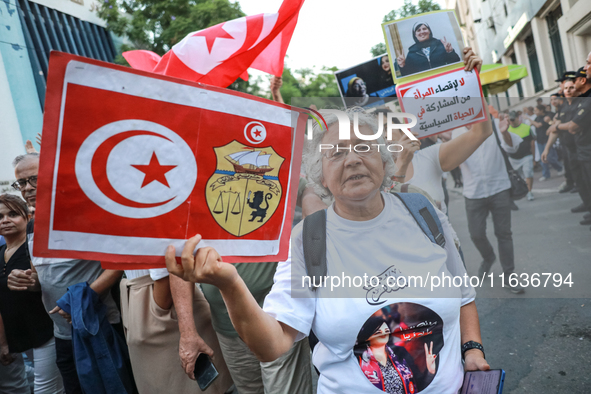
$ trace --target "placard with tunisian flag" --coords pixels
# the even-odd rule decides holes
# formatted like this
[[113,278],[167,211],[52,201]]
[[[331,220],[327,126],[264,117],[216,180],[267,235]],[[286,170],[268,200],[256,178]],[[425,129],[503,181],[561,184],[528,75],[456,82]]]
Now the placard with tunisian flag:
[[237,92],[158,75],[53,51],[50,59],[38,187],[34,250],[34,256],[87,259],[134,264],[133,268],[164,267],[164,253],[169,244],[175,245],[179,257],[186,239],[198,233],[204,237],[198,247],[210,246],[215,248],[227,262],[278,261],[287,259],[292,218],[291,202],[296,196],[307,112],[292,111],[291,107]]

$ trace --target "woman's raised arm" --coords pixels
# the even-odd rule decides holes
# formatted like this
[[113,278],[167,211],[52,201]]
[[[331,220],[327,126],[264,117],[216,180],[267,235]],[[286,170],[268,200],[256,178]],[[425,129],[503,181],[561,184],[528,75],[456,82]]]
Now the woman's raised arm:
[[193,252],[201,240],[201,235],[197,235],[187,241],[181,255],[181,266],[176,262],[174,245],[169,246],[166,252],[166,263],[168,271],[186,281],[211,284],[219,288],[229,313],[230,318],[240,337],[260,361],[273,361],[293,347],[298,331],[278,321],[263,311],[232,264],[223,262],[215,249],[209,247],[199,248],[194,256]]
[[[440,152],[440,164],[443,171],[445,172],[453,170],[466,160],[493,132],[491,121],[489,116],[489,120],[484,122],[478,123],[472,126],[469,132],[465,133],[458,137],[441,145]],[[466,71],[471,71],[475,69],[479,72],[482,65],[482,59],[478,57],[471,47],[464,47],[464,62]]]
[[440,148],[440,163],[442,171],[446,172],[452,170],[457,167],[473,154],[476,149],[490,136],[491,136],[493,131],[490,118],[489,120],[473,125],[472,126],[469,131],[453,139],[442,144]]

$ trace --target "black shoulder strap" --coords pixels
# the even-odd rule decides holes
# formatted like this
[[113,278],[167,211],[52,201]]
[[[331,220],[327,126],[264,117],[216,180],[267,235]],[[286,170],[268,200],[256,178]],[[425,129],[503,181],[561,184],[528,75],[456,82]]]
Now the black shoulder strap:
[[322,282],[322,277],[326,276],[327,272],[326,251],[326,210],[320,210],[304,218],[303,229],[303,250],[307,273],[312,280],[314,291]]
[[493,127],[493,133],[495,137],[498,146],[503,156],[506,166],[507,173],[508,172],[513,171],[513,169],[508,158],[508,155],[506,151],[502,148],[500,140],[498,134],[497,135],[496,125],[493,119],[491,119],[492,129]]

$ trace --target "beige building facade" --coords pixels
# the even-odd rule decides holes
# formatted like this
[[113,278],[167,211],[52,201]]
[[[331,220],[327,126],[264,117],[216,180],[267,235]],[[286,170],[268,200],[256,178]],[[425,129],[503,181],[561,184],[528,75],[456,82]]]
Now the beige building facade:
[[510,88],[505,94],[501,93],[497,95],[501,108],[533,105],[538,97],[546,97],[558,90],[558,83],[554,81],[566,71],[575,71],[584,65],[591,48],[591,0],[445,0],[446,8],[455,10],[463,30],[467,44],[475,48],[487,64],[497,63],[506,64],[519,64],[527,67],[528,76]]

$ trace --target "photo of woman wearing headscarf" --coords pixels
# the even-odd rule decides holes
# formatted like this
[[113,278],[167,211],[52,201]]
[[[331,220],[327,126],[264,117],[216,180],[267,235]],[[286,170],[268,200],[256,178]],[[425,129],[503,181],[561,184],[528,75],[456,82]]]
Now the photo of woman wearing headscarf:
[[410,47],[406,56],[402,53],[396,52],[398,66],[402,76],[410,75],[458,62],[460,61],[460,56],[455,52],[451,42],[447,41],[445,36],[441,39],[434,38],[431,28],[426,22],[418,22],[413,25],[412,32],[412,36],[415,43]]

